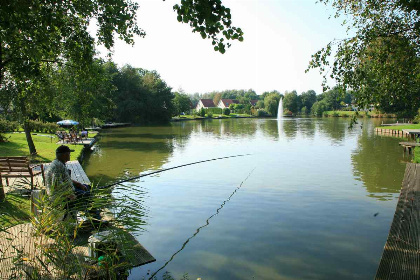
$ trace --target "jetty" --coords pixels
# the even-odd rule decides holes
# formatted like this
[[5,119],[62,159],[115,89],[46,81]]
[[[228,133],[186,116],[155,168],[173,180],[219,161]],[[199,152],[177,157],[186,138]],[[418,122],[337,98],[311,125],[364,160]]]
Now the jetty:
[[131,125],[131,123],[107,123],[101,126],[102,129],[113,128],[122,127],[126,127]]
[[407,137],[407,138],[411,135],[403,130],[399,130],[389,129],[377,127],[376,126],[375,131],[376,133],[388,136],[401,137]]
[[[45,267],[46,259],[46,254],[41,253],[42,246],[54,246],[54,240],[44,235],[35,235],[36,227],[31,223],[25,223],[0,230],[0,279],[29,279],[27,273],[31,273],[35,271],[32,267],[37,267],[48,270],[53,279],[61,273],[52,267]],[[118,251],[123,255],[120,260],[121,264],[121,268],[129,269],[156,261],[156,260],[137,240],[132,234],[127,231],[123,230],[121,234],[114,240],[117,244]],[[93,236],[97,236],[115,227],[112,222],[112,217],[107,216],[103,218],[109,221],[109,225],[105,227],[99,233],[92,230],[80,232],[75,240],[70,254],[74,261],[80,264],[84,274],[88,279],[90,275],[97,276],[92,269],[92,254],[92,243],[89,243]],[[71,172],[72,179],[85,184],[92,184],[78,161],[70,161],[66,163],[67,167]],[[43,190],[36,190],[32,192],[32,210],[35,216],[38,210],[35,204],[34,197],[39,197]]]
[[420,147],[420,143],[414,142],[398,142],[400,143],[398,144],[404,148],[404,152],[408,151],[408,154],[412,154],[415,147]]
[[399,198],[394,216],[389,233],[375,279],[379,280],[392,279],[420,279],[420,164],[408,163],[406,167],[405,173]]

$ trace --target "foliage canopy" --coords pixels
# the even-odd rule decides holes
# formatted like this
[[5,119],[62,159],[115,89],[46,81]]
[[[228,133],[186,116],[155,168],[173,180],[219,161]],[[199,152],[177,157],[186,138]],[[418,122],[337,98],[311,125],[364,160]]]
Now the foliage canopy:
[[[325,91],[328,77],[334,79],[340,87],[347,88],[354,90],[355,100],[362,108],[372,104],[389,113],[399,113],[406,116],[413,116],[420,106],[420,60],[419,56],[420,50],[420,5],[418,1],[412,0],[377,0],[373,1],[359,0],[319,0],[325,4],[331,4],[336,10],[335,18],[344,15],[350,18],[350,22],[343,22],[348,25],[348,30],[355,30],[355,35],[343,40],[330,42],[327,46],[313,55],[308,70],[317,67],[324,78],[323,85]],[[331,64],[330,58],[334,48],[338,49]]]

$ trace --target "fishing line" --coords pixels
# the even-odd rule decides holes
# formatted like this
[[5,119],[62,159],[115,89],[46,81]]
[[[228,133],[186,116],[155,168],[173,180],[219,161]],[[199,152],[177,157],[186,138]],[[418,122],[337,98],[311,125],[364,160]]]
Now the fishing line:
[[163,269],[173,260],[176,255],[184,249],[191,239],[195,237],[200,231],[200,230],[209,225],[209,220],[213,218],[214,216],[218,215],[220,211],[224,206],[243,185],[246,180],[248,179],[255,169],[256,168],[254,168],[241,183],[231,194],[220,206],[216,211],[216,212],[209,217],[206,221],[206,224],[203,225],[196,229],[196,232],[185,241],[180,249],[174,253],[168,261],[161,267],[150,276],[149,280],[151,280],[157,273]]
[[104,189],[130,181],[144,177],[159,173],[166,171],[183,167],[197,164],[207,162],[230,158],[246,156],[250,155],[252,154],[239,154],[241,155],[236,155],[223,157],[205,160],[195,162],[181,165],[169,168],[163,169],[145,174],[132,177],[123,180],[104,186],[98,187],[98,189]]

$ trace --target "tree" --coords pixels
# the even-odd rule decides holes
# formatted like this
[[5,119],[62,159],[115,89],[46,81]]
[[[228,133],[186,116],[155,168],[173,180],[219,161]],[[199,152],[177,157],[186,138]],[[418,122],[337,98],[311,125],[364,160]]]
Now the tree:
[[316,92],[313,90],[309,90],[305,92],[303,92],[300,96],[301,100],[301,104],[304,108],[305,106],[307,110],[311,110],[310,109],[315,102],[317,101]]
[[280,97],[280,95],[276,93],[271,93],[264,98],[264,102],[265,110],[266,111],[272,116],[277,116],[278,109]]
[[324,99],[327,105],[328,109],[337,110],[341,107],[340,104],[343,99],[344,93],[343,95],[339,88],[335,87],[337,88],[335,88],[324,93],[325,97]]
[[295,114],[299,113],[300,109],[300,99],[296,91],[291,91],[293,92],[286,92],[283,101],[283,106],[284,108],[289,110],[293,113]]
[[140,68],[134,68],[129,65],[125,65],[113,79],[113,84],[117,89],[113,95],[113,102],[117,105],[114,112],[115,120],[122,122],[135,122],[139,123],[166,122],[170,120],[173,112],[173,104],[172,100],[174,97],[171,90],[161,78],[157,72],[145,70]]
[[94,118],[104,121],[112,116],[112,111],[114,110],[115,104],[112,99],[112,94],[116,89],[112,82],[113,72],[109,69],[114,69],[115,74],[116,65],[110,61],[106,63],[99,59],[95,59],[90,66],[82,71],[66,65],[60,67],[59,71],[56,71],[54,83],[56,92],[61,92],[54,100],[54,113],[63,118],[75,119],[80,123],[85,126],[89,125]]
[[217,106],[222,97],[222,94],[220,93],[216,93],[214,97],[213,98],[213,103]]
[[322,116],[323,112],[328,110],[329,109],[327,103],[325,99],[323,99],[323,100],[315,102],[312,107],[311,110],[312,115],[317,116]]
[[[226,46],[229,48],[232,44],[224,42],[234,40],[243,41],[243,33],[241,29],[233,26],[232,25],[230,9],[223,6],[221,0],[183,0],[180,5],[174,5],[174,10],[179,14],[177,18],[179,22],[189,23],[193,30],[193,32],[198,32],[203,39],[207,38],[211,39],[214,46],[214,50],[223,54],[226,50]],[[223,36],[219,36],[221,32]]]
[[188,95],[184,93],[180,93],[176,92],[174,97],[173,102],[174,111],[175,115],[179,115],[184,112],[188,112],[191,107],[191,103],[190,99]]
[[[333,78],[341,88],[353,90],[355,103],[362,108],[372,104],[389,113],[398,113],[405,116],[412,117],[420,106],[420,40],[420,5],[418,1],[412,0],[385,0],[381,1],[345,0],[320,0],[326,4],[331,4],[337,10],[336,17],[345,14],[352,17],[348,26],[350,30],[354,30],[355,35],[343,40],[330,42],[327,46],[313,55],[308,69],[318,68],[324,77],[323,87],[326,88],[327,77]],[[331,67],[329,61],[334,45],[337,49],[332,66]]]
[[[33,113],[40,112],[51,103],[45,103],[43,108],[34,111],[30,101],[35,89],[40,95],[40,84],[47,86],[44,81],[39,81],[49,74],[42,73],[52,64],[63,64],[70,63],[74,67],[83,69],[92,63],[95,50],[95,40],[89,33],[87,29],[92,19],[96,20],[97,26],[96,40],[108,49],[113,48],[115,35],[127,43],[132,44],[134,36],[145,36],[145,32],[137,26],[136,15],[139,5],[131,0],[94,0],[78,1],[66,0],[53,2],[46,0],[3,0],[0,12],[0,99],[5,108],[12,107],[15,112],[21,116],[21,122],[25,124]],[[220,0],[185,0],[179,5],[175,5],[174,9],[178,15],[178,20],[190,24],[194,32],[199,32],[203,38],[211,38],[216,51],[223,53],[231,40],[243,41],[243,33],[241,29],[232,26],[230,10],[222,5]],[[8,100],[17,101],[7,97],[10,93],[18,89],[20,95],[19,102],[15,104],[6,104]],[[26,124],[24,125],[29,147],[31,154],[35,154],[36,150]]]

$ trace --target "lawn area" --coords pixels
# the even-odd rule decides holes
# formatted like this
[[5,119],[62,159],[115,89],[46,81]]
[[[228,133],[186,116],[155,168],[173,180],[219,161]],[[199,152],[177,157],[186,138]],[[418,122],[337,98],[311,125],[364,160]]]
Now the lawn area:
[[397,130],[410,129],[420,129],[420,124],[411,124],[409,125],[392,126],[380,126],[380,128],[389,129]]
[[30,208],[30,199],[21,196],[17,194],[6,194],[6,199],[4,202],[0,202],[0,228],[3,228],[31,221],[30,220],[31,215]]
[[420,163],[420,147],[416,147],[414,150],[414,158],[413,162],[416,163]]
[[[6,142],[0,143],[0,156],[28,156],[32,162],[50,162],[55,159],[55,151],[58,146],[57,144],[58,140],[57,136],[53,134],[40,133],[32,136],[38,154],[35,156],[30,156],[26,138],[24,133],[7,133],[3,135],[9,140]],[[70,147],[76,151],[72,155],[72,159],[75,160],[80,155],[84,145],[75,145],[69,144]]]
[[[356,112],[354,111],[325,111],[324,114],[326,114],[330,116],[333,116],[334,114],[340,116],[340,117],[344,115],[347,116],[352,116],[356,114]],[[359,116],[363,116],[366,114],[363,112],[359,112]]]

